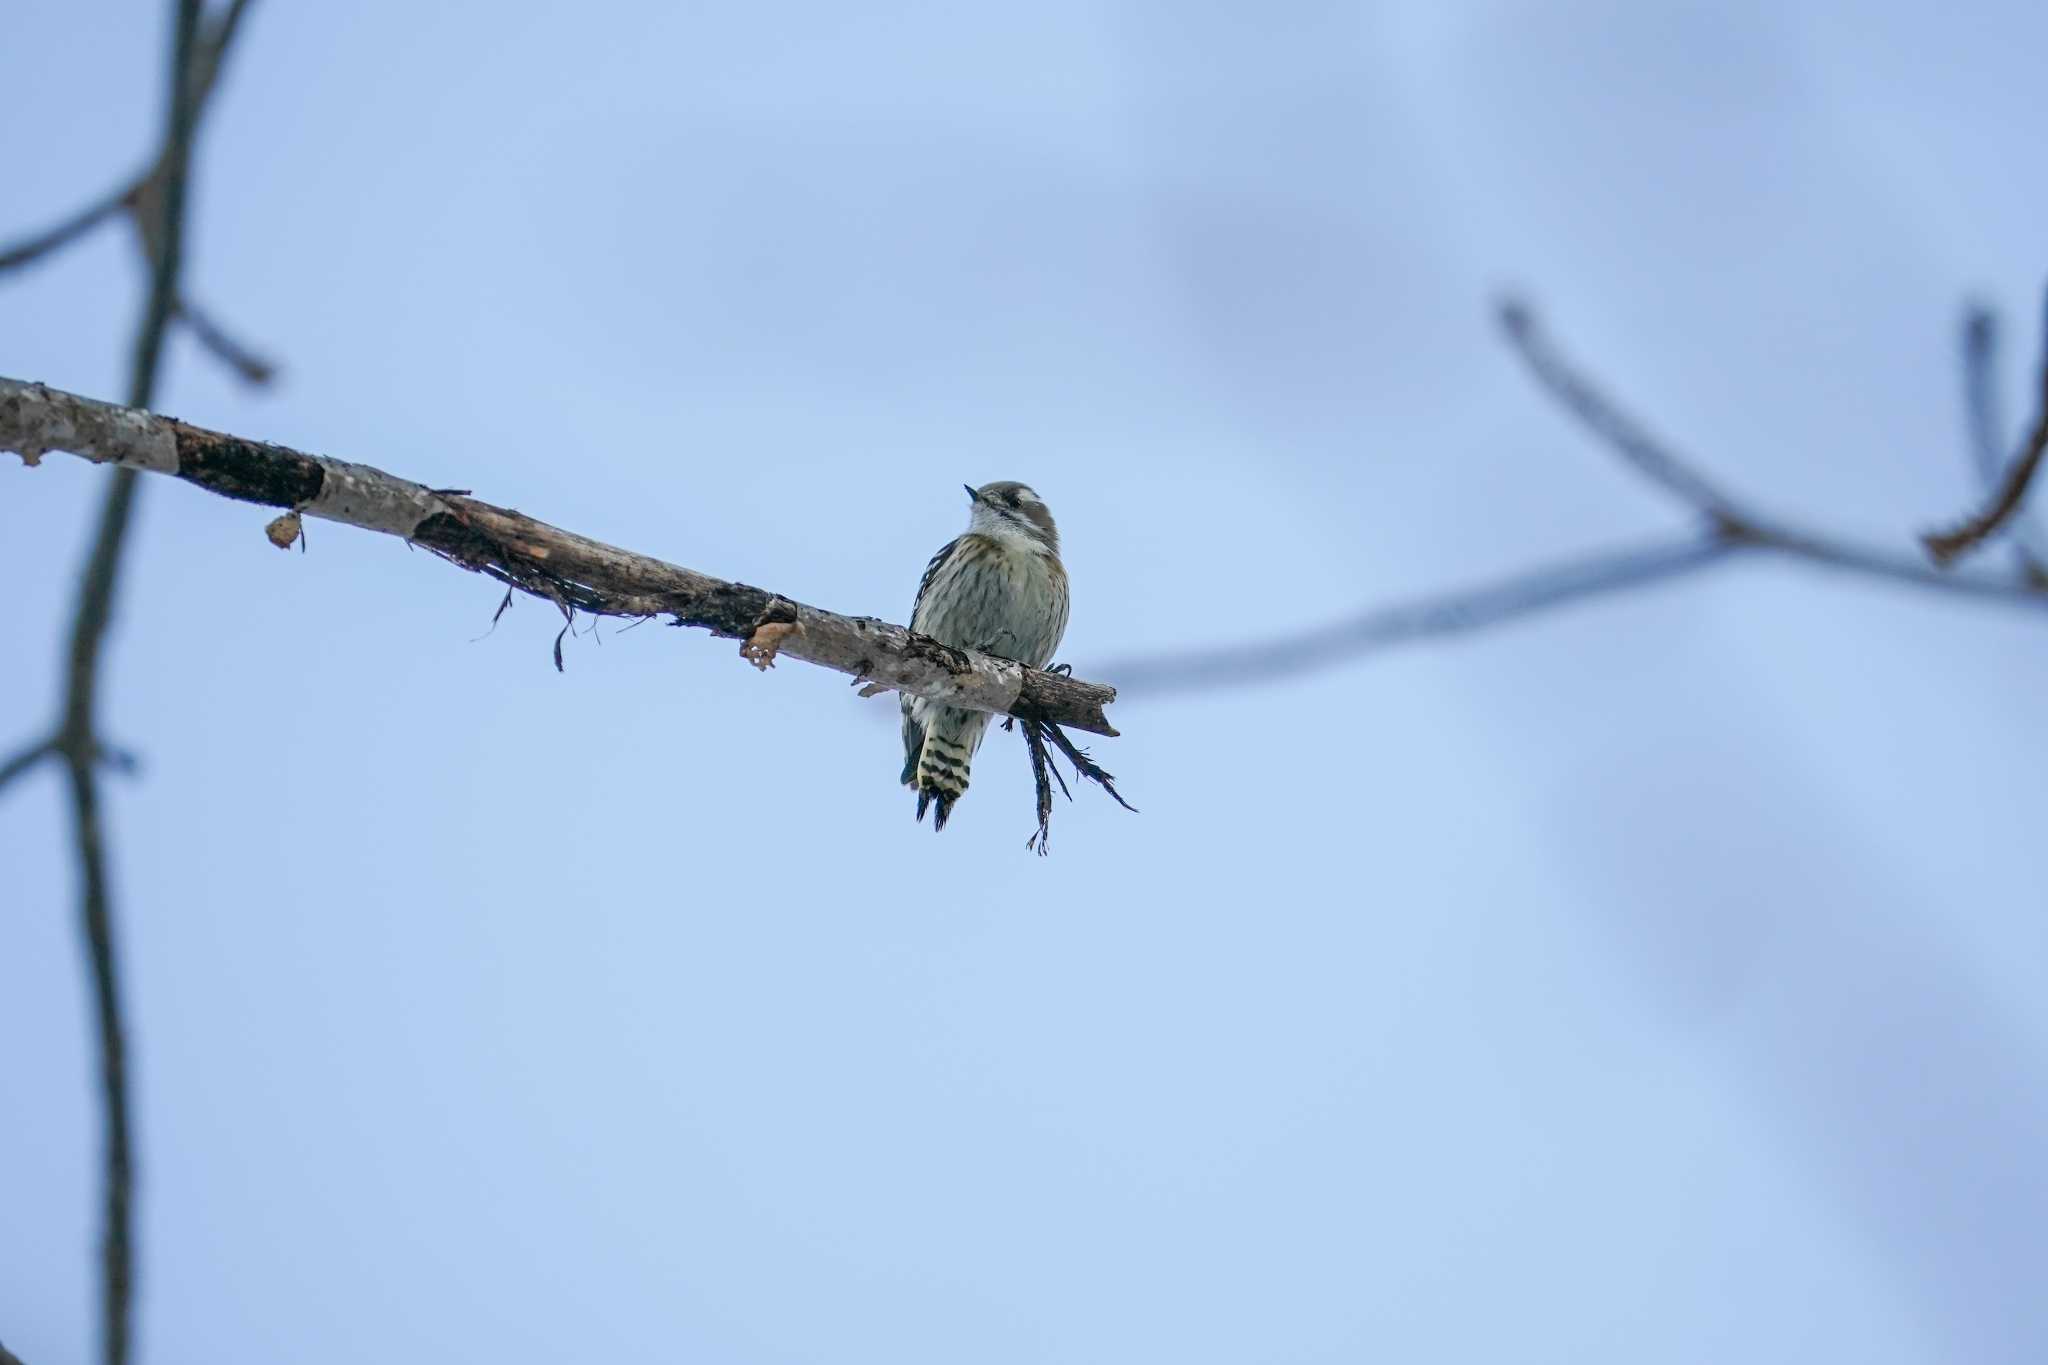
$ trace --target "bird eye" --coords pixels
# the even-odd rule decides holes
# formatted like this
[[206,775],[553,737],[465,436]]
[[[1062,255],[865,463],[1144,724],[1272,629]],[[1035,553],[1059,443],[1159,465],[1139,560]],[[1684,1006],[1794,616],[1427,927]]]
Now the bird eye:
[[1007,504],[1010,508],[1015,509],[1019,506],[1019,495],[1014,489],[1005,494]]

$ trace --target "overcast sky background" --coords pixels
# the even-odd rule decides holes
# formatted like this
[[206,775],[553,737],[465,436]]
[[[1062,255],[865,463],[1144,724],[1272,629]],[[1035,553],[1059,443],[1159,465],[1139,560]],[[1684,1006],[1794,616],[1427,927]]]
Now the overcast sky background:
[[[109,797],[140,1109],[143,1362],[595,1359],[650,1362],[2037,1361],[2048,1357],[2048,843],[2042,839],[2048,618],[1762,562],[1261,689],[1121,700],[1097,749],[1142,815],[1082,790],[1036,859],[1022,745],[994,735],[944,836],[912,823],[889,702],[796,663],[757,676],[727,643],[654,625],[549,652],[559,618],[524,599],[487,635],[499,589],[386,539],[313,522],[306,556],[269,547],[263,511],[160,481],[146,486],[107,677],[107,728],[148,763]],[[191,294],[284,363],[282,384],[258,395],[176,340],[159,406],[186,418],[467,488],[584,533],[836,608],[903,619],[925,558],[965,524],[961,482],[1027,479],[1058,513],[1075,590],[1067,662],[1242,640],[1684,524],[1536,393],[1491,331],[1490,302],[1515,286],[1620,395],[1762,507],[1898,548],[1969,501],[1954,346],[1966,296],[2008,311],[2011,421],[2028,417],[2047,216],[2041,5],[1512,3],[876,5],[263,4],[255,7],[200,147],[188,272]],[[0,808],[0,1337],[32,1365],[83,1358],[94,1333],[98,1121],[61,784],[45,771]],[[10,9],[3,241],[65,213],[138,164],[158,133],[165,5],[38,0]],[[54,709],[61,633],[102,472],[60,458],[0,471],[0,573],[12,584],[0,716],[23,739]],[[0,286],[0,372],[118,398],[141,284],[120,227]]]

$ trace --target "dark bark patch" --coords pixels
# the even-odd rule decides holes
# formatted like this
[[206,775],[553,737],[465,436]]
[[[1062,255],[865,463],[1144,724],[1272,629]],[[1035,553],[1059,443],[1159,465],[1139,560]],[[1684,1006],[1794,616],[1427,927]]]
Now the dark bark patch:
[[235,439],[177,422],[171,424],[176,438],[179,477],[216,493],[239,500],[285,508],[300,508],[319,496],[324,482],[324,470],[317,460],[279,446]]
[[743,639],[749,636],[777,598],[767,591],[741,583],[721,583],[708,591],[691,595],[688,601],[678,602],[675,607],[676,624],[706,629],[719,637]]

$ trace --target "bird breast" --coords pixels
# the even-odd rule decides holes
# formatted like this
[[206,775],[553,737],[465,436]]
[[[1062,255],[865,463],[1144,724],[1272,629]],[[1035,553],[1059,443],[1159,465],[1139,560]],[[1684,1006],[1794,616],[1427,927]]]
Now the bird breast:
[[1006,543],[1010,540],[971,533],[961,537],[934,574],[913,613],[912,628],[955,647],[975,649],[1038,667],[1049,661],[1067,620],[1067,577],[1057,559],[1038,546]]

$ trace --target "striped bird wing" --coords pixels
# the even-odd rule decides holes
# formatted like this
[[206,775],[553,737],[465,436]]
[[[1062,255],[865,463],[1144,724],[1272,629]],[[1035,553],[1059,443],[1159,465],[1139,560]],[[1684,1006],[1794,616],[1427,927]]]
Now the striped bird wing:
[[945,563],[967,537],[963,535],[945,544],[930,560],[920,582],[911,615],[911,628],[928,634],[921,622],[927,595]]
[[1068,612],[1067,577],[1058,561],[1038,554],[1009,550],[984,535],[968,532],[947,545],[928,563],[910,621],[911,628],[954,647],[980,649],[1033,666],[1044,666],[1065,630]]
[[[933,704],[906,693],[900,696],[905,762],[901,778],[904,785],[913,785],[926,734],[926,722]],[[930,560],[920,582],[910,618],[910,629],[930,635],[933,626],[927,606],[927,599],[934,585],[946,571],[946,566],[965,539],[964,535],[945,544]]]

